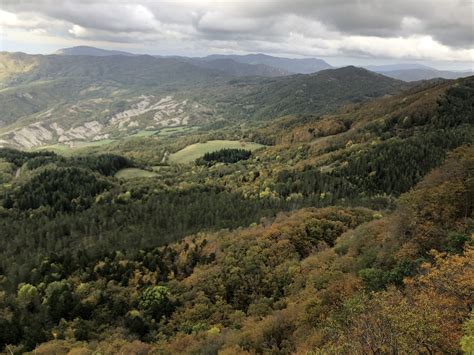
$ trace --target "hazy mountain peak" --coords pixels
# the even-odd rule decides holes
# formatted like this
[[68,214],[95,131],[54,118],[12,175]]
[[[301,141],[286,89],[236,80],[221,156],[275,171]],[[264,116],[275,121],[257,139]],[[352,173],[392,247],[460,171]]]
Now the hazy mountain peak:
[[395,63],[397,64],[383,65],[374,65],[366,66],[365,68],[372,71],[378,72],[382,72],[400,70],[402,70],[425,69],[434,70],[433,68],[422,64],[416,63]]
[[236,76],[261,76],[272,77],[290,75],[291,73],[283,69],[282,69],[264,64],[250,64],[242,63],[230,58],[218,58],[213,60],[207,60],[191,61],[192,64],[205,67],[210,69],[217,70],[229,75]]
[[53,54],[60,55],[75,55],[98,56],[111,56],[115,55],[134,56],[135,54],[123,51],[111,50],[107,50],[94,47],[86,46],[77,46],[73,47],[60,49]]
[[369,70],[365,68],[352,65],[341,67],[340,68],[330,69],[324,70],[314,74],[317,75],[328,75],[336,77],[346,78],[350,77],[354,75],[368,77],[380,77],[380,74]]
[[212,60],[228,58],[240,63],[251,64],[255,65],[260,64],[273,67],[294,74],[309,74],[317,72],[321,70],[333,68],[332,66],[323,60],[316,58],[292,58],[276,57],[264,54],[258,53],[257,54],[237,55],[211,55],[202,59],[205,60]]
[[439,70],[421,64],[405,63],[381,66],[367,66],[366,69],[382,74],[389,77],[409,82],[425,80],[429,80],[437,78],[448,79],[455,79],[472,75],[473,71],[453,71]]

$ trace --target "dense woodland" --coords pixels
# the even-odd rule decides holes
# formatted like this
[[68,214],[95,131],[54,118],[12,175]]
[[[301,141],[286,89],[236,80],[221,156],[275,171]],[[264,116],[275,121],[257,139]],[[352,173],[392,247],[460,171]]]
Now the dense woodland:
[[205,153],[202,158],[199,158],[195,164],[206,165],[210,166],[217,163],[228,163],[232,164],[242,160],[248,160],[251,156],[251,151],[243,149],[231,149],[225,148],[227,149],[223,149],[213,152]]
[[227,128],[208,134],[201,132],[165,144],[153,136],[67,157],[49,152],[24,152],[0,148],[0,347],[9,354],[35,350],[35,354],[92,353],[288,354],[293,353],[337,354],[454,353],[473,353],[474,255],[474,180],[474,78],[424,85],[396,96],[347,107],[336,114],[291,116],[262,125],[258,130],[240,128],[241,139],[265,138],[272,145],[255,152],[227,149],[206,155],[188,165],[161,164],[154,177],[125,180],[114,177],[118,170],[131,167],[145,168],[148,157],[214,137],[234,138]]

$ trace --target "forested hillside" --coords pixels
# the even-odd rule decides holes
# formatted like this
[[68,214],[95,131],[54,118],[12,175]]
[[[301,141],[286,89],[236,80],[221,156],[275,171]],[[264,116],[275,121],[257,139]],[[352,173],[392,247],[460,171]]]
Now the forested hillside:
[[239,63],[228,59],[202,60],[176,57],[164,58],[144,55],[136,56],[115,55],[99,56],[73,55],[34,55],[0,52],[0,104],[2,111],[0,115],[0,146],[28,149],[51,145],[74,146],[81,144],[107,144],[127,137],[158,134],[168,128],[187,129],[201,128],[211,132],[218,126],[236,127],[240,125],[255,124],[288,114],[316,113],[320,114],[334,111],[343,104],[366,101],[372,98],[395,94],[408,87],[406,83],[358,68],[352,67],[323,71],[309,75],[289,75],[263,65]]
[[285,58],[277,57],[261,54],[251,54],[247,55],[211,55],[204,58],[204,60],[211,61],[218,59],[230,59],[240,63],[252,65],[264,65],[279,69],[290,73],[311,74],[323,70],[332,68],[331,66],[323,60],[315,58],[302,58],[298,59],[294,58]]
[[[36,348],[36,354],[72,351],[131,352],[156,350],[167,353],[223,351],[227,353],[266,352],[284,353],[317,349],[325,353],[353,352],[358,353],[401,351],[456,353],[463,336],[462,323],[468,319],[473,294],[472,281],[474,269],[471,233],[473,153],[472,147],[464,147],[453,152],[441,168],[434,171],[410,193],[402,196],[395,211],[385,217],[369,209],[334,207],[322,209],[305,209],[235,232],[202,233],[162,248],[108,251],[101,256],[81,249],[63,254],[53,253],[39,261],[27,283],[19,284],[17,293],[3,298],[2,343],[34,347],[36,343],[48,342]],[[467,333],[462,346],[470,346]],[[101,342],[86,342],[95,339]]]
[[[108,144],[58,152],[0,149],[0,346],[7,354],[33,351],[37,354],[89,353],[173,353],[236,354],[261,353],[373,354],[388,353],[456,353],[473,351],[472,319],[474,266],[473,214],[474,180],[474,77],[426,84],[398,94],[361,102],[347,90],[337,91],[352,104],[342,108],[334,101],[321,111],[307,103],[309,93],[319,92],[310,84],[328,81],[344,87],[344,77],[355,75],[355,85],[367,88],[364,95],[381,96],[394,88],[392,81],[353,67],[290,79],[307,89],[295,94],[294,105],[305,109],[281,117],[286,111],[272,105],[264,112],[275,119],[152,135],[140,135]],[[215,149],[188,163],[175,163],[169,156],[199,142],[237,143],[242,149]],[[260,95],[280,101],[291,93],[279,78],[266,81]],[[119,173],[127,169],[147,173],[126,179]],[[262,144],[252,151],[245,148],[251,141]],[[370,83],[377,78],[379,87]]]

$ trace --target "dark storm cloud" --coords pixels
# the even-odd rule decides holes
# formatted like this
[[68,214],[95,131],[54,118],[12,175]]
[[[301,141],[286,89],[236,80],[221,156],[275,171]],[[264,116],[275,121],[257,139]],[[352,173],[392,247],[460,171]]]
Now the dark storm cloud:
[[[253,16],[257,18],[264,18],[277,15],[294,14],[321,22],[331,30],[337,31],[349,35],[357,35],[383,37],[388,37],[412,35],[428,35],[448,46],[456,45],[457,46],[472,47],[474,42],[474,3],[470,0],[355,0],[351,1],[343,0],[294,0],[290,1],[263,1],[244,6],[242,1],[237,3],[241,10],[235,10],[243,16]],[[410,21],[416,22],[417,27],[406,27]]]

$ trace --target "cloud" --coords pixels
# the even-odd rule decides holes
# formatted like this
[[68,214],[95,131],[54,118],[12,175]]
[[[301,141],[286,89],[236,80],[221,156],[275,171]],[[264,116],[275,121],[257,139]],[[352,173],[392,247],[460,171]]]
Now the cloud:
[[15,14],[10,12],[4,11],[0,9],[0,27],[5,28],[21,28],[26,30],[31,29],[35,29],[46,24],[40,17],[34,16],[23,16]]
[[117,43],[150,45],[172,43],[171,47],[199,47],[214,51],[289,53],[310,56],[336,56],[340,55],[362,57],[472,61],[474,56],[473,4],[471,0],[352,0],[264,0],[260,1],[252,0],[186,0],[164,1],[141,0],[131,1],[100,0],[1,0],[0,25],[3,31],[36,31],[43,34],[44,38],[51,37]]
[[103,1],[99,2],[85,1],[74,1],[70,0],[53,2],[40,0],[36,1],[21,1],[17,4],[8,0],[5,0],[4,7],[9,11],[13,12],[35,14],[80,26],[84,28],[108,31],[143,32],[155,31],[157,22],[152,12],[145,6],[141,4]]
[[205,12],[205,14],[197,20],[195,24],[198,31],[206,33],[242,34],[249,34],[261,32],[265,26],[265,20],[252,18],[229,16],[227,14],[216,11]]
[[[244,7],[246,15],[263,17],[271,15],[294,14],[321,22],[330,29],[344,34],[383,37],[396,37],[407,34],[405,26],[407,18],[416,19],[419,25],[411,35],[428,35],[445,45],[472,47],[474,42],[474,5],[472,0],[371,0],[297,0],[288,1],[268,0],[257,2],[250,2]],[[235,2],[234,10],[239,11],[236,7],[242,2]]]

